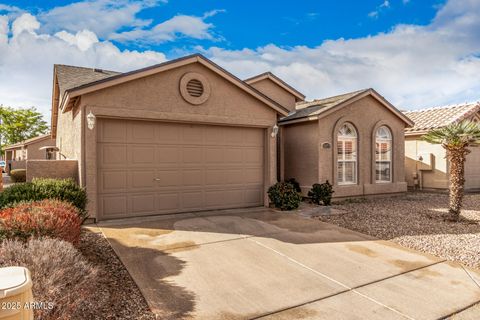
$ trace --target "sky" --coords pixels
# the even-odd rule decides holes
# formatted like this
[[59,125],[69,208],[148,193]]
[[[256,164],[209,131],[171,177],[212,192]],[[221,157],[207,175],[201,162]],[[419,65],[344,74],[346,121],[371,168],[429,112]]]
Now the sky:
[[36,107],[49,118],[50,113],[53,67],[54,63],[100,68],[118,71],[128,71],[195,53],[201,53],[240,78],[247,78],[266,71],[272,72],[306,95],[308,99],[320,98],[371,87],[400,109],[413,109],[480,100],[480,0],[426,0],[262,1],[247,0],[241,1],[136,0],[34,1],[29,0],[11,1],[0,0],[0,104],[16,107]]

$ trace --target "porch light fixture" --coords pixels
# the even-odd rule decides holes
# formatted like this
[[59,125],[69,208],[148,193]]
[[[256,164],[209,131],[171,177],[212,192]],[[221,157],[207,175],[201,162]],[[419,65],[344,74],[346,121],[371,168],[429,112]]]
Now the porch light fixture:
[[274,138],[277,136],[279,129],[278,125],[276,123],[272,128],[272,130],[271,137]]
[[93,130],[95,126],[96,118],[96,116],[90,111],[88,115],[87,116],[87,123],[88,129]]

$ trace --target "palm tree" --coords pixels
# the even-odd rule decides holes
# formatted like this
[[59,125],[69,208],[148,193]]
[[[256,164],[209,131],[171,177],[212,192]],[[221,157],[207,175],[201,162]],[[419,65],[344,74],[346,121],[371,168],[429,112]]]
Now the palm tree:
[[465,163],[467,154],[471,152],[468,147],[473,145],[480,144],[480,127],[477,123],[467,120],[454,123],[447,126],[429,131],[426,135],[422,136],[422,140],[435,144],[441,144],[446,151],[446,157],[448,161],[450,189],[449,192],[449,212],[453,221],[458,221],[460,214],[464,192],[464,185],[465,181],[464,172]]

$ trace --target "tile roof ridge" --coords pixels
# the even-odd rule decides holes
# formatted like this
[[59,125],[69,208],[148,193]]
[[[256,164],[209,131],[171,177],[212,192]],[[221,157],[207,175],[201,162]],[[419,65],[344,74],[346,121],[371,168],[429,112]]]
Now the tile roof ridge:
[[440,110],[452,109],[460,107],[470,106],[471,105],[472,107],[477,105],[480,106],[480,101],[473,101],[471,102],[467,102],[454,104],[450,104],[441,106],[435,106],[424,108],[419,109],[407,110],[403,113],[413,113],[426,112]]

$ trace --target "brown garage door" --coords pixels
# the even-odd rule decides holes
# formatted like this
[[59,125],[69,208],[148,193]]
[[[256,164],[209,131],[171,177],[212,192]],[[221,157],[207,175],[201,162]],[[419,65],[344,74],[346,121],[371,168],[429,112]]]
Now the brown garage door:
[[213,209],[255,206],[263,205],[264,151],[264,129],[251,128],[153,122],[103,119],[99,121],[97,145],[98,169],[98,207],[100,219],[121,217],[184,212]]

